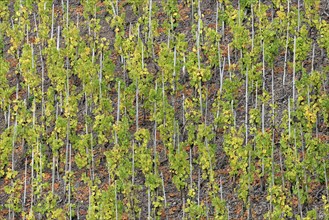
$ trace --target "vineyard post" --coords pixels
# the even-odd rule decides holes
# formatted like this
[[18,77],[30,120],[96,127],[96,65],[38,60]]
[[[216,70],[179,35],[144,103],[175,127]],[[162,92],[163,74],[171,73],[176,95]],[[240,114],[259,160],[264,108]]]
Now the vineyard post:
[[148,217],[147,219],[150,220],[151,218],[151,200],[150,196],[151,198],[150,191],[150,187],[148,187],[147,192],[148,206],[148,215],[147,213]]
[[297,30],[299,33],[300,29],[300,22],[301,24],[300,15],[300,0],[298,0],[297,4],[298,16]]
[[25,169],[24,174],[24,186],[23,197],[22,206],[24,209],[25,203],[26,205],[26,201],[27,185],[27,158],[25,158],[25,167],[24,171]]
[[91,156],[91,172],[90,170],[91,174],[91,178],[93,182],[94,180],[94,156],[93,141],[93,133],[91,130],[90,135],[90,148],[91,152],[90,150]]
[[[157,168],[156,157],[157,153],[156,149],[157,143],[157,123],[155,119],[154,121],[154,132],[153,149],[153,154],[154,166],[155,164],[154,171],[156,175],[157,172]],[[156,99],[154,102],[154,116],[156,116]],[[157,81],[155,84],[155,90],[157,93]]]
[[324,173],[325,179],[326,192],[327,198],[327,202],[329,200],[329,196],[328,185],[328,180],[327,176],[326,165],[325,160],[323,160]]
[[[301,198],[299,186],[299,177],[300,176],[296,175],[296,181],[297,195],[298,205],[298,209],[300,216],[301,220],[303,217],[303,213],[302,209]],[[299,161],[298,155],[297,142],[296,132],[296,128],[294,125],[294,131],[293,135],[294,141],[295,159],[297,161]]]
[[117,193],[117,183],[115,179],[115,212],[116,220],[118,220],[118,216],[119,218],[118,213],[118,208]]
[[[118,88],[117,103],[117,110],[116,125],[120,124],[119,123],[120,117],[120,81],[118,81]],[[115,130],[115,144],[118,144],[118,140],[117,133]]]
[[227,48],[228,54],[227,52],[228,62],[228,67],[230,80],[232,80],[231,65],[230,50],[230,44],[227,44]]
[[138,80],[136,77],[136,87],[135,100],[136,110],[135,121],[136,131],[138,131],[139,123],[139,106],[138,108],[139,100],[139,93],[138,84]]
[[[265,78],[266,80],[265,75],[265,50],[264,52],[265,44],[263,39],[261,43],[262,45],[262,75],[263,73],[262,82],[262,91],[263,89],[262,93],[264,94],[265,90]],[[262,102],[262,134],[266,133],[265,132],[265,104],[263,100]]]
[[[271,168],[272,170],[271,175],[271,179],[270,188],[273,188],[274,186],[274,137],[275,123],[275,119],[274,100],[275,96],[274,89],[274,70],[272,65],[271,76],[271,89],[272,94],[271,98],[272,104],[272,124],[273,122],[272,133],[271,150]],[[271,190],[270,195],[270,215],[272,218],[273,206],[272,202],[273,198],[273,194]]]
[[66,14],[66,25],[68,29],[69,23],[69,0],[67,0]]
[[189,151],[189,155],[190,159],[189,157],[190,167],[190,187],[192,190],[193,186],[193,177],[192,179],[193,170],[192,159],[193,161],[192,152],[192,148],[190,145]]
[[314,66],[315,52],[315,43],[313,43],[312,54],[311,68],[311,72],[315,71],[314,70]]
[[302,127],[300,124],[300,133],[302,140],[302,161],[303,171],[302,171],[304,175],[305,192],[306,194],[306,202],[309,199],[308,194],[309,192],[308,187],[307,172],[306,173],[307,169],[305,166],[305,156],[303,155],[306,155],[305,148],[305,141],[302,139],[306,136],[305,135],[302,129]]
[[223,63],[222,65],[221,58],[220,43],[219,41],[217,42],[218,46],[218,59],[220,78],[220,85],[219,89],[220,91],[220,95],[222,92],[223,80],[223,76],[225,64],[225,56],[223,62]]
[[186,205],[185,202],[185,198],[183,197],[182,205],[182,209],[183,213],[182,219],[185,219],[185,209]]
[[70,143],[69,148],[69,167],[68,171],[69,175],[68,192],[68,196],[69,212],[69,219],[71,220],[72,218],[72,212],[71,195],[71,175],[72,159],[72,147]]
[[161,172],[160,174],[161,178],[162,186],[164,201],[164,207],[166,210],[167,206],[167,202],[165,189],[164,180],[163,173]]
[[[249,112],[248,105],[248,92],[249,80],[248,67],[247,65],[246,72],[245,91],[245,130],[245,147],[249,146],[248,145],[248,116]],[[251,173],[251,149],[249,149],[248,152],[248,190],[249,190],[248,195],[248,201],[249,205],[248,210],[248,219],[250,219],[251,213],[251,195],[250,197],[251,192],[251,188],[250,181],[251,183],[250,177]]]
[[[69,165],[69,126],[70,128],[69,123],[69,121],[67,121],[66,132],[66,140],[65,147],[66,145],[65,152],[65,166],[64,175],[65,177],[68,173]],[[66,189],[67,179],[65,178],[64,180],[63,189],[65,197],[66,197]]]
[[[149,24],[149,29],[148,38],[152,40],[150,41],[153,42],[152,37],[152,0],[149,0],[149,22],[148,20]],[[152,46],[153,48],[153,43]]]
[[247,146],[248,142],[248,68],[247,66],[246,73],[245,90],[245,143]]
[[54,29],[54,2],[52,5],[52,12],[51,27],[51,33],[50,38],[53,39]]
[[272,65],[271,77],[271,81],[272,81],[271,85],[272,95],[271,102],[272,100],[272,114],[273,120],[272,118],[273,123],[272,134],[272,147],[271,151],[272,169],[272,188],[274,185],[274,148],[275,142],[274,144],[275,132],[276,118],[275,115],[275,104],[274,106],[275,101],[275,97],[274,82],[274,69]]
[[185,96],[183,92],[182,97],[182,115],[183,129],[183,134],[185,134],[185,128],[186,124],[185,117]]
[[173,63],[174,61],[173,76],[174,84],[173,93],[172,100],[172,104],[175,110],[176,97],[175,99],[176,91],[176,46],[174,46],[174,58]]
[[296,105],[296,90],[295,86],[296,84],[295,80],[296,76],[296,35],[294,35],[294,43],[293,60],[293,78],[292,87],[293,103],[293,107],[295,111]]
[[100,59],[99,57],[100,61],[99,60],[100,64],[99,77],[99,100],[102,100],[102,73],[103,69],[102,71],[103,67],[103,55],[101,51],[100,54]]
[[[285,85],[285,84],[287,68],[287,60],[288,52],[289,36],[289,31],[290,23],[289,18],[287,23],[286,38],[285,52],[284,61],[284,68],[283,72],[284,70],[283,77],[283,89]],[[289,15],[290,11],[289,1],[291,0],[288,0],[287,3],[287,15]]]
[[60,44],[60,28],[62,27],[58,26],[57,29],[57,49],[59,52]]
[[118,16],[114,6],[113,3],[113,1],[110,1],[111,6],[112,8],[113,14],[114,16]]
[[254,49],[254,41],[255,35],[254,20],[254,12],[253,5],[252,3],[250,7],[251,9],[251,19],[252,25],[251,23],[252,33],[252,40],[251,43],[252,41],[251,49],[252,53]]
[[35,184],[33,184],[34,180],[33,182],[34,178],[34,150],[32,147],[31,159],[32,157],[31,162],[31,181],[29,182],[31,182],[30,186],[31,184],[30,200],[30,213],[32,213],[32,211],[34,200],[34,189],[33,185]]
[[216,2],[216,18],[215,22],[216,34],[218,33],[218,10],[219,4],[217,0]]
[[[33,70],[34,66],[34,48],[32,43],[30,44],[31,46],[31,67]],[[31,85],[27,84],[27,100],[29,100],[30,96],[30,86]]]
[[201,187],[200,189],[201,183],[201,170],[199,167],[198,172],[198,180],[197,185],[198,189],[197,196],[197,205],[200,206],[200,199]]
[[[41,115],[43,118],[45,109],[44,90],[45,73],[44,59],[43,58],[42,52],[42,48],[40,44],[39,48],[40,52],[41,69],[41,92],[42,96],[41,107]],[[32,69],[34,66],[34,60],[32,60]],[[32,49],[33,47],[31,43]],[[32,50],[33,52],[33,49]],[[32,56],[33,58],[33,55]],[[42,122],[43,124],[43,121]]]
[[290,105],[291,107],[290,101],[291,103],[290,97],[289,95],[288,100],[288,123],[287,121],[288,125],[288,129],[289,139],[291,136],[291,109]]

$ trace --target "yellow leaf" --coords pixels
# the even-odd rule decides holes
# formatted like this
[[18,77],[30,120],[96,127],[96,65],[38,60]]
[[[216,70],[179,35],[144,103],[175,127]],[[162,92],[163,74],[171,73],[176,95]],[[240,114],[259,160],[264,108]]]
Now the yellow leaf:
[[285,19],[286,15],[283,11],[277,11],[277,14],[280,19],[283,20]]

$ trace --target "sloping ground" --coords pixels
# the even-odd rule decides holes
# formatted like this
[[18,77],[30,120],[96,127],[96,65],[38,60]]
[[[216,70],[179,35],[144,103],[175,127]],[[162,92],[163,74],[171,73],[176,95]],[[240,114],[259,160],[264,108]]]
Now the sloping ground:
[[329,3],[324,0],[291,1],[219,0],[156,1],[152,0],[116,0],[19,1],[1,0],[0,5],[0,64],[0,219],[302,219],[329,219],[328,191],[329,113],[328,83],[329,21]]

